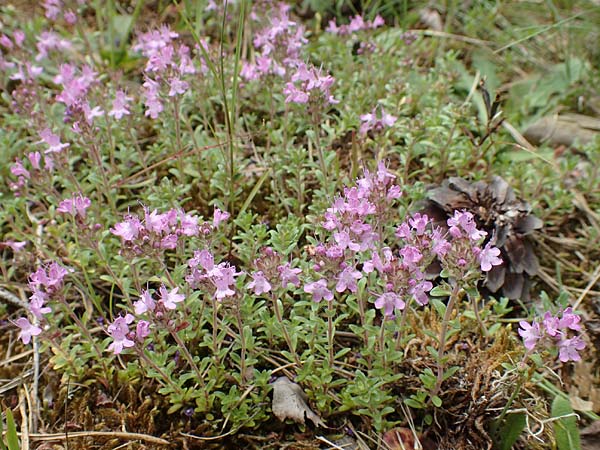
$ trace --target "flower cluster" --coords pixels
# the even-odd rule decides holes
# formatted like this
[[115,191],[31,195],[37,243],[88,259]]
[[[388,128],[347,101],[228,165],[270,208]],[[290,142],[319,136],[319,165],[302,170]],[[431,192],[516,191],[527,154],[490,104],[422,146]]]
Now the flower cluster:
[[381,220],[385,215],[385,211],[393,201],[401,196],[400,188],[392,182],[396,177],[387,170],[384,163],[380,163],[376,174],[365,170],[363,177],[357,180],[356,186],[345,188],[343,196],[338,196],[324,215],[322,227],[330,233],[328,242],[317,245],[314,250],[315,263],[312,268],[322,276],[319,280],[305,284],[304,291],[311,294],[314,301],[318,302],[323,299],[330,301],[334,296],[328,280],[335,281],[335,292],[357,292],[357,283],[363,276],[356,265],[363,260],[367,251],[376,249],[381,237],[369,221],[370,217],[377,217]]
[[116,224],[110,230],[112,234],[120,237],[124,245],[135,254],[140,254],[149,249],[176,249],[179,238],[183,236],[196,236],[201,235],[205,236],[212,232],[220,223],[229,217],[228,213],[215,208],[212,222],[206,222],[200,223],[198,217],[174,208],[164,213],[158,213],[156,209],[152,211],[148,208],[144,208],[144,218],[140,219],[137,215],[129,214],[125,216],[125,220]]
[[[304,37],[304,28],[296,22],[291,20],[289,16],[290,5],[280,2],[275,5],[271,5],[267,8],[261,9],[261,11],[269,11],[269,15],[261,14],[254,14],[255,18],[266,20],[265,26],[256,32],[253,43],[257,51],[254,58],[254,62],[244,61],[240,75],[247,80],[256,80],[268,74],[272,74],[280,77],[284,77],[290,67],[295,67],[300,60],[300,50],[307,41]],[[257,10],[261,6],[260,3],[253,8]]]
[[[55,167],[53,158],[51,153],[49,152],[43,155],[39,152],[27,152],[27,158],[23,158],[22,160],[16,159],[10,170],[13,175],[17,177],[17,181],[8,183],[11,189],[15,191],[15,195],[20,195],[19,192],[26,184],[28,180],[39,180],[45,174],[52,173]],[[30,166],[29,171],[25,166]],[[42,157],[44,163],[42,166]]]
[[441,263],[445,277],[461,280],[471,273],[480,274],[501,263],[499,250],[489,243],[482,247],[486,233],[477,229],[472,214],[464,211],[456,211],[454,216],[448,220],[449,231],[445,234],[440,227],[435,227],[427,215],[416,213],[398,226],[395,232],[396,243],[388,243],[385,232],[379,224],[390,222],[393,211],[389,205],[401,195],[400,187],[394,183],[395,177],[381,161],[375,173],[365,170],[364,176],[356,181],[356,186],[345,188],[342,196],[338,196],[324,215],[322,226],[331,234],[327,241],[316,246],[313,251],[315,262],[312,269],[321,276],[316,280],[305,284],[304,291],[312,295],[314,301],[333,300],[335,292],[357,292],[358,280],[376,271],[380,287],[372,291],[375,307],[381,310],[386,318],[393,318],[396,310],[403,310],[412,299],[421,306],[428,303],[428,293],[434,286],[426,278],[427,269],[436,261]]
[[389,127],[393,126],[397,119],[396,117],[390,114],[385,112],[383,108],[379,108],[381,112],[380,116],[377,113],[377,106],[371,112],[360,116],[361,124],[359,131],[360,135],[365,136],[369,131],[374,132],[380,132]]
[[80,193],[76,193],[70,198],[61,201],[57,209],[57,212],[65,214],[69,214],[73,216],[79,220],[85,219],[87,213],[87,209],[91,206],[91,200]]
[[442,251],[439,256],[443,267],[449,275],[457,279],[463,278],[472,269],[477,269],[483,272],[488,272],[495,266],[502,264],[502,260],[500,257],[500,250],[489,242],[481,249],[481,245],[488,233],[478,229],[475,222],[473,214],[467,211],[455,211],[453,216],[447,220],[448,230],[448,234],[451,239],[452,245],[447,247],[447,251]]
[[[129,348],[134,346],[136,342],[143,343],[145,339],[150,333],[150,321],[142,319],[137,321],[134,331],[130,331],[129,326],[135,321],[136,317],[129,313],[124,316],[119,316],[107,328],[107,333],[113,339],[108,348],[115,354],[120,354],[124,348]],[[146,314],[151,315],[154,320],[161,321],[168,320],[167,312],[176,309],[178,304],[185,300],[185,296],[178,293],[179,288],[174,288],[169,291],[164,284],[159,287],[159,296],[156,301],[149,290],[143,290],[139,300],[134,303],[135,313],[139,316]]]
[[21,329],[19,337],[25,345],[31,341],[31,337],[39,335],[42,329],[36,324],[45,320],[44,316],[51,313],[52,309],[46,304],[52,297],[57,295],[63,286],[64,278],[70,271],[57,263],[53,261],[47,268],[39,267],[35,272],[30,275],[28,284],[32,293],[29,298],[28,309],[35,319],[33,323],[26,317],[20,317],[14,323]]
[[139,51],[148,59],[144,71],[145,81],[142,88],[146,110],[145,115],[155,120],[163,110],[162,86],[168,87],[167,96],[172,97],[184,94],[189,88],[189,83],[185,80],[185,76],[197,74],[198,70],[192,60],[189,47],[175,41],[180,36],[175,32],[171,31],[168,26],[164,25],[160,28],[143,33],[138,36],[138,42],[132,49]]
[[385,24],[384,20],[381,16],[377,15],[373,21],[365,20],[361,15],[357,15],[352,18],[349,24],[345,25],[340,25],[338,26],[335,19],[330,20],[326,31],[338,35],[349,35],[362,30],[367,30],[379,28]]
[[308,66],[303,62],[296,62],[296,71],[292,74],[290,82],[287,82],[283,92],[286,96],[285,103],[294,103],[305,104],[311,101],[318,103],[324,101],[330,104],[337,104],[338,102],[332,95],[330,90],[335,80],[331,75],[322,73],[322,69],[318,69],[312,65]]
[[206,249],[201,250],[196,250],[193,257],[188,261],[189,273],[185,279],[192,289],[204,289],[210,292],[216,300],[220,301],[227,297],[231,297],[236,294],[235,287],[235,278],[240,275],[240,272],[236,272],[236,268],[227,262],[223,262],[215,264],[213,253]]
[[269,247],[263,247],[260,252],[260,256],[255,260],[253,266],[259,269],[251,273],[252,280],[246,286],[247,289],[252,289],[255,295],[259,295],[279,289],[287,289],[290,284],[296,287],[300,286],[301,283],[298,276],[302,270],[298,268],[292,268],[290,262],[283,262],[280,254]]
[[[60,0],[43,0],[42,5],[45,10],[45,17],[50,20],[54,21],[58,20],[61,16],[67,24],[72,25],[77,22],[77,14],[71,9],[65,9],[64,1]],[[83,5],[86,3],[85,0],[77,0],[78,5]]]
[[532,322],[520,321],[519,335],[523,338],[525,348],[530,353],[537,349],[548,349],[557,348],[560,362],[579,361],[581,358],[578,352],[585,348],[586,344],[578,333],[581,332],[580,317],[574,313],[570,306],[554,315],[547,311],[543,317],[537,319]]

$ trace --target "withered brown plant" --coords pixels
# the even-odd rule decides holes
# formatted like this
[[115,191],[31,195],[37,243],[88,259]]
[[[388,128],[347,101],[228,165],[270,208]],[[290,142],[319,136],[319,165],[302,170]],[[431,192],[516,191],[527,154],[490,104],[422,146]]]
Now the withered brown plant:
[[517,198],[513,190],[505,180],[498,176],[493,176],[490,182],[481,181],[471,182],[459,177],[451,177],[429,191],[424,211],[441,226],[446,226],[446,219],[453,214],[455,210],[467,210],[474,215],[479,228],[488,232],[488,239],[502,251],[503,264],[494,267],[487,275],[484,285],[490,292],[495,293],[501,290],[501,294],[511,299],[527,299],[530,285],[529,277],[536,275],[539,265],[529,237],[533,231],[541,228],[543,224],[541,220],[533,215],[529,204]]

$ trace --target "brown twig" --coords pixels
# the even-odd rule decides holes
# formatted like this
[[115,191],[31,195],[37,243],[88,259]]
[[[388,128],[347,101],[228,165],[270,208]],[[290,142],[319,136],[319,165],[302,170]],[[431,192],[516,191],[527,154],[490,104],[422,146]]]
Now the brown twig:
[[[170,445],[169,441],[154,436],[138,433],[125,432],[93,431],[82,431],[80,432],[70,432],[68,435],[68,439],[83,437],[103,437],[133,440],[139,440],[155,444]],[[65,440],[67,437],[66,433],[50,433],[46,434],[34,433],[29,434],[29,438],[34,441],[48,441]],[[22,437],[24,433],[17,433]]]

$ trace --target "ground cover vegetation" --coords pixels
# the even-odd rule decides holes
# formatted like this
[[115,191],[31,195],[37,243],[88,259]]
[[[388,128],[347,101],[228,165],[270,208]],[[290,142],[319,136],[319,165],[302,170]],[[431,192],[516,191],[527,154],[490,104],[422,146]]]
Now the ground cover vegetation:
[[[0,253],[0,387],[4,448],[173,448],[592,449],[600,406],[597,353],[600,329],[600,237],[599,116],[600,16],[598,2],[446,2],[433,8],[419,2],[131,1],[48,0],[0,5],[0,110]],[[566,121],[572,125],[566,133],[556,131]]]

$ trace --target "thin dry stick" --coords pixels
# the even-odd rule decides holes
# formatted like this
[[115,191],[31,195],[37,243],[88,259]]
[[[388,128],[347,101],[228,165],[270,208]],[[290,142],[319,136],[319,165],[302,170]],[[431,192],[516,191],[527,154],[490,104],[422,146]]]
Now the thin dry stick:
[[25,396],[26,390],[22,388],[19,392],[19,408],[21,416],[21,428],[22,432],[21,447],[22,450],[29,450],[29,432],[28,415],[25,406],[26,401]]
[[20,299],[15,295],[10,292],[3,289],[0,289],[0,298],[1,298],[17,306],[24,308],[28,308],[28,304]]
[[600,265],[599,265],[594,272],[592,276],[592,278],[585,288],[576,301],[573,306],[573,310],[576,310],[580,304],[600,278]]
[[2,361],[0,361],[0,367],[11,364],[13,362],[20,359],[27,357],[33,353],[33,350],[28,350],[26,351],[8,358]]
[[[149,435],[139,433],[123,432],[84,431],[79,432],[71,432],[67,434],[69,439],[81,437],[103,437],[132,440],[139,440],[151,443],[157,444],[170,445],[169,441]],[[54,433],[46,434],[30,433],[29,438],[34,441],[50,441],[63,440],[67,439],[66,433]],[[21,438],[24,433],[18,433]]]

